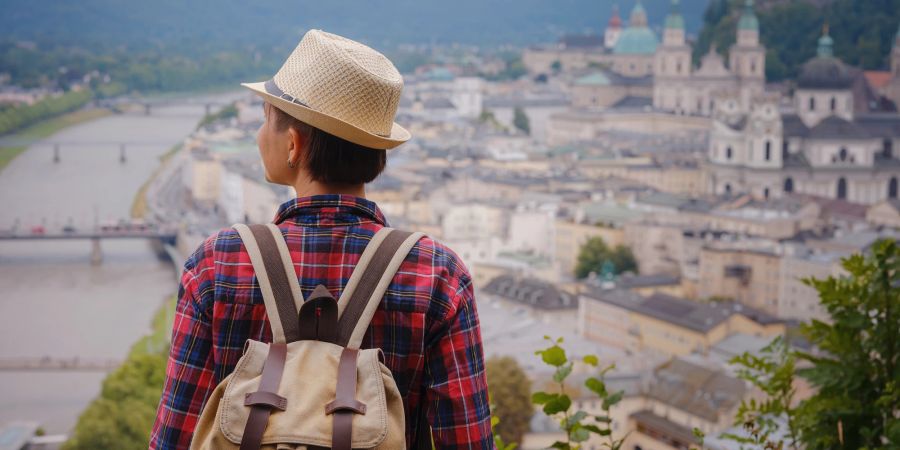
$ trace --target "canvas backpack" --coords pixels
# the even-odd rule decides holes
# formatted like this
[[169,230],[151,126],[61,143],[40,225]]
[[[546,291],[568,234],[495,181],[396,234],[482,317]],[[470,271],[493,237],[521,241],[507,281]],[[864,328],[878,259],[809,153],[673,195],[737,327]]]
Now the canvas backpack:
[[[401,263],[422,234],[383,228],[376,233],[365,249],[338,302],[320,284],[304,302],[285,241],[277,225],[236,225],[235,227],[248,251],[263,297],[273,336],[272,344],[249,339],[234,371],[218,384],[201,412],[190,449],[239,450],[385,449],[393,450],[406,448],[404,407],[400,393],[380,349],[360,349],[362,339],[384,293]],[[431,449],[430,434],[420,433],[415,447]]]

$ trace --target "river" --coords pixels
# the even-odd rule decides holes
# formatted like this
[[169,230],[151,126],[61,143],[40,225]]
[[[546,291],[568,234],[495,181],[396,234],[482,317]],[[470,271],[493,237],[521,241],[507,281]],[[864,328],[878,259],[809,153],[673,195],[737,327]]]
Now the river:
[[[157,257],[147,240],[105,240],[101,243],[103,258],[101,265],[91,265],[91,241],[0,241],[0,357],[65,357],[123,359],[134,342],[149,331],[153,313],[177,290],[175,267]],[[40,142],[36,142],[9,164],[0,174],[0,229],[10,228],[17,220],[21,229],[43,224],[49,232],[70,223],[77,228],[90,227],[97,221],[127,219],[135,194],[160,164],[159,157],[189,134],[205,111],[202,105],[185,104],[155,107],[150,114],[114,115],[67,128]],[[104,372],[32,372],[0,371],[0,425],[15,420],[39,421],[48,433],[70,433],[80,413],[99,392]],[[59,163],[53,163],[53,147],[46,141],[61,142]],[[120,142],[127,142],[125,163],[120,162]]]

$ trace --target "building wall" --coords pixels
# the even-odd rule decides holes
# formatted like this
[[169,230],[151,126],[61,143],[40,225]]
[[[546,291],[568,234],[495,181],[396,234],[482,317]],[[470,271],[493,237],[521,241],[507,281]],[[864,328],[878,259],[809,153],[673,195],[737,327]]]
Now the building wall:
[[[773,315],[778,315],[778,302],[781,278],[781,256],[760,252],[740,250],[716,249],[705,247],[700,252],[700,280],[704,280],[699,289],[700,298],[719,297],[730,298]],[[725,273],[728,266],[744,266],[748,271],[745,277],[731,276]]]
[[832,276],[837,276],[846,273],[836,260],[811,259],[795,257],[785,257],[782,266],[782,277],[778,308],[778,316],[785,319],[807,320],[814,319],[828,321],[829,316],[821,304],[818,292],[813,287],[805,285],[801,280],[810,277],[822,279]]

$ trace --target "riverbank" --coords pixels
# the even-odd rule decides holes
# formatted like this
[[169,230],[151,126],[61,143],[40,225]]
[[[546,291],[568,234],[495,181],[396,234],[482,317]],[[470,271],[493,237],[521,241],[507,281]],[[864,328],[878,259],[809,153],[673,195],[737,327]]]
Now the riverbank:
[[[61,130],[71,126],[101,118],[112,114],[111,110],[103,108],[89,108],[75,111],[59,116],[39,122],[17,132],[11,134],[7,137],[12,141],[19,140],[25,141],[46,138]],[[0,173],[16,157],[26,150],[29,146],[25,145],[23,146],[4,147],[0,146]]]
[[147,198],[147,191],[150,185],[153,181],[162,171],[171,158],[184,146],[180,143],[175,145],[160,157],[160,164],[152,175],[142,184],[134,198],[132,205],[130,214],[132,218],[140,219],[144,219],[146,215],[148,207]]

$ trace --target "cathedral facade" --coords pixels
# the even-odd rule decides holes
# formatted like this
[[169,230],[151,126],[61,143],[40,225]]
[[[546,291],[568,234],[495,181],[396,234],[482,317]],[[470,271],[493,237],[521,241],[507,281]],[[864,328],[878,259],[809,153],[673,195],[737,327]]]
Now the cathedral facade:
[[758,21],[753,10],[753,0],[746,0],[745,7],[738,22],[737,41],[729,50],[729,63],[726,68],[722,57],[716,53],[714,45],[701,60],[700,66],[695,69],[691,61],[692,48],[686,43],[684,21],[679,9],[679,0],[672,0],[672,9],[665,21],[663,41],[656,51],[654,60],[653,107],[657,110],[679,114],[702,115],[711,115],[716,97],[727,96],[739,98],[745,108],[749,105],[750,99],[764,91],[765,83],[765,48],[760,44]]
[[[873,204],[888,199],[897,199],[900,162],[896,149],[900,141],[900,116],[897,112],[876,109],[877,103],[865,97],[866,85],[860,70],[846,65],[832,54],[833,41],[826,31],[819,40],[817,56],[804,64],[796,83],[796,89],[787,108],[778,93],[765,93],[743,98],[739,95],[725,95],[714,98],[713,117],[708,156],[709,192],[715,194],[750,193],[759,198],[776,198],[789,193],[799,193],[863,204]],[[892,68],[900,64],[900,33],[892,57]]]

